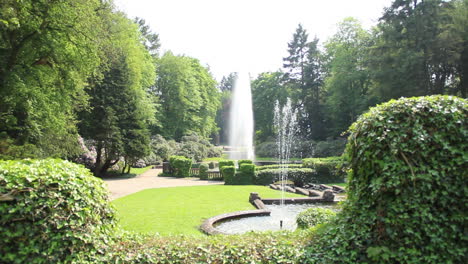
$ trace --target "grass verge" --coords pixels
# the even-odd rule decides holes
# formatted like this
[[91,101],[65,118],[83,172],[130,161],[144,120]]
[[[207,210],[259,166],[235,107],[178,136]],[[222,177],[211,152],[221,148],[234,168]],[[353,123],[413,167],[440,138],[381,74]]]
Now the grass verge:
[[[202,232],[198,230],[199,225],[206,219],[210,217],[225,213],[243,210],[250,210],[255,209],[248,201],[250,192],[258,192],[261,198],[279,198],[281,195],[279,191],[276,191],[263,186],[238,186],[217,185],[213,186],[195,186],[149,189],[114,200],[112,203],[116,208],[120,226],[126,230],[149,234],[158,233],[162,235],[173,235],[177,234],[194,235],[202,235]],[[287,193],[287,197],[303,197],[303,196],[295,194]]]

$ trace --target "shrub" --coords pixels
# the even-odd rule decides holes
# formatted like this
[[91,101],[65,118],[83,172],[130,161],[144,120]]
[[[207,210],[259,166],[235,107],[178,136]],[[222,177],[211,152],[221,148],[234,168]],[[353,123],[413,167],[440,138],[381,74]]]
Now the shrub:
[[286,164],[282,165],[278,164],[273,164],[275,165],[268,165],[260,166],[256,166],[256,170],[259,171],[259,170],[274,169],[278,169],[283,167],[292,168],[303,168],[303,165],[301,164]]
[[223,177],[224,178],[225,178],[223,174],[222,168],[226,166],[235,166],[235,162],[232,160],[220,160],[218,163],[219,167],[219,170],[221,174]]
[[190,170],[192,162],[192,160],[182,156],[171,156],[170,159],[170,163],[172,176],[177,177],[189,177],[190,175]]
[[208,165],[204,163],[202,163],[201,165],[200,163],[199,170],[199,175],[200,179],[204,180],[208,179]]
[[[291,157],[301,158],[304,157],[322,157],[337,156],[341,156],[344,150],[346,143],[346,139],[342,138],[338,138],[336,139],[328,139],[324,141],[300,140],[302,139],[295,140],[291,150]],[[273,158],[278,156],[277,149],[277,142],[266,141],[256,145],[255,152],[257,156],[262,157],[269,157]]]
[[349,129],[350,135],[345,155],[346,161],[350,169],[348,181],[348,200],[344,203],[343,210],[332,224],[319,236],[314,239],[303,262],[312,263],[338,263],[344,260],[349,263],[465,263],[468,252],[466,233],[468,189],[460,184],[466,183],[467,151],[466,139],[468,134],[467,120],[468,114],[467,100],[448,96],[431,96],[416,98],[404,98],[379,105],[360,117]]
[[209,165],[209,169],[214,169],[215,167],[215,163],[214,162],[210,162]]
[[332,210],[327,208],[315,207],[314,208],[310,208],[298,214],[296,221],[299,228],[303,228],[303,229],[315,226],[316,225],[326,223],[330,221],[332,217],[333,217],[337,214]]
[[253,161],[251,160],[239,160],[237,161],[238,165],[239,170],[240,169],[242,164],[253,164]]
[[235,166],[224,166],[220,168],[221,174],[222,175],[224,179],[225,185],[231,185],[235,183],[235,179],[234,179],[236,172]]
[[[296,186],[302,186],[306,183],[311,182],[315,182],[315,178],[314,170],[307,168],[291,168],[284,171],[287,173],[287,178],[292,181],[293,181]],[[256,172],[255,176],[254,183],[258,185],[267,185],[279,180],[281,180],[281,174],[283,170],[281,169],[268,169],[262,170]]]
[[0,263],[80,263],[94,255],[98,254],[99,248],[107,241],[107,235],[112,233],[114,222],[114,212],[108,201],[108,193],[102,180],[96,178],[83,166],[60,160],[48,159],[42,160],[0,161],[0,215],[0,233],[2,234],[0,250]]
[[345,174],[341,168],[343,162],[341,157],[329,157],[327,158],[311,158],[303,159],[303,167],[308,168],[313,168],[316,172],[316,177],[317,183],[331,183],[344,182]]
[[241,185],[249,185],[253,184],[253,182],[255,175],[255,165],[253,164],[248,164],[244,163],[240,165],[240,172],[236,173],[234,181],[232,184]]

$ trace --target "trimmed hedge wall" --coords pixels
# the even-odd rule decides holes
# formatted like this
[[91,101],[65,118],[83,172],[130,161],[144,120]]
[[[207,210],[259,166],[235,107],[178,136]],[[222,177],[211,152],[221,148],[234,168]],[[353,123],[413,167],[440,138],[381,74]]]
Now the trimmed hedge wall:
[[242,164],[253,164],[253,161],[251,160],[238,160],[237,162],[239,170],[240,169]]
[[[315,182],[315,171],[309,168],[292,168],[286,170],[288,179],[294,182],[295,185],[300,187],[309,182]],[[280,180],[282,169],[268,169],[264,170],[256,171],[254,183],[258,185],[267,185],[279,180]]]
[[189,177],[190,175],[190,170],[192,162],[192,160],[182,156],[171,156],[169,160],[170,163],[172,176],[177,177]]
[[235,166],[224,166],[220,168],[220,172],[224,179],[225,185],[233,185],[235,182],[235,178],[236,170]]
[[0,263],[94,263],[93,258],[101,254],[101,249],[109,243],[114,229],[114,211],[108,200],[108,191],[103,181],[93,176],[90,171],[82,166],[66,161],[53,159],[38,160],[0,161]]
[[468,100],[450,96],[429,96],[424,97],[393,100],[373,108],[359,118],[349,129],[350,134],[345,154],[346,162],[349,166],[348,197],[335,221],[315,237],[301,263],[424,263],[428,264],[451,263],[466,263],[468,252],[468,242],[466,233],[468,204],[468,190],[466,186],[468,161],[466,156],[468,152]]
[[316,174],[315,178],[317,182],[315,183],[335,183],[344,182],[345,178],[345,173],[341,168],[343,161],[343,157],[329,157],[327,158],[309,158],[303,159],[303,164],[301,165],[305,168],[310,168],[315,170]]
[[[260,170],[273,169],[277,169],[281,168],[282,165],[278,164],[273,164],[275,165],[270,165],[256,166],[256,170],[258,171]],[[286,164],[282,166],[287,166],[287,168],[303,168],[303,165],[301,164]]]

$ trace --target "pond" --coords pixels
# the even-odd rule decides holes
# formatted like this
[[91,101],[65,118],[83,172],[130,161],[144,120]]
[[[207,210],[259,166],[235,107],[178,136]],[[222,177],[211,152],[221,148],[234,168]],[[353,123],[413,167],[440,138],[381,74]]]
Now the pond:
[[316,207],[328,208],[331,209],[336,210],[336,205],[322,204],[291,204],[287,205],[267,205],[266,208],[271,211],[271,216],[261,216],[247,217],[238,219],[228,220],[215,225],[215,228],[220,231],[227,234],[240,234],[251,231],[270,231],[289,230],[294,231],[297,227],[296,218],[299,213],[309,208]]

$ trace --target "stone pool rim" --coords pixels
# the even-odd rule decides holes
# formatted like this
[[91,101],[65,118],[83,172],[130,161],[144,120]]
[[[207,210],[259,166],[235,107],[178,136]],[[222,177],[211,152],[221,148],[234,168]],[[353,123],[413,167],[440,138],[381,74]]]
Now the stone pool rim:
[[[270,210],[266,209],[265,204],[280,204],[283,199],[261,199],[257,193],[250,193],[249,201],[258,209],[256,210],[249,210],[232,212],[219,215],[209,218],[202,223],[200,230],[208,235],[233,235],[216,229],[215,224],[229,220],[242,218],[246,217],[257,216],[268,216],[272,213]],[[297,204],[318,203],[333,204],[337,203],[337,201],[325,199],[322,197],[302,197],[298,198],[284,198],[284,204]]]

